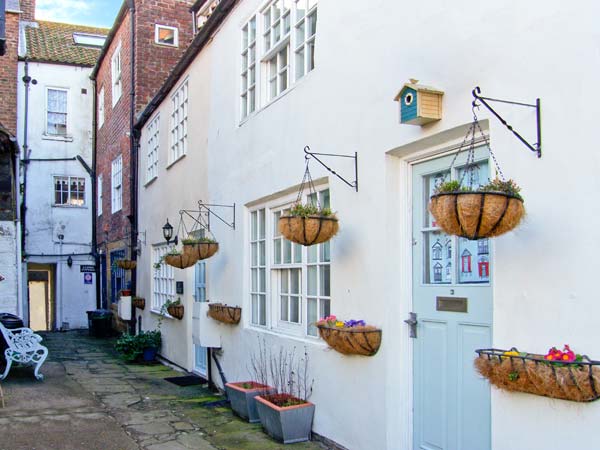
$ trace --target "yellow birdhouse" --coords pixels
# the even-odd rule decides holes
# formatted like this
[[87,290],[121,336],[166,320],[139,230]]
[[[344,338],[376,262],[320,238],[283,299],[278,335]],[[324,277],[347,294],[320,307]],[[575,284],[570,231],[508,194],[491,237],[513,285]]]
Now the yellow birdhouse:
[[418,84],[418,80],[410,79],[408,84],[406,82],[395,98],[400,104],[400,122],[404,124],[421,125],[442,119],[442,97],[444,92],[432,87]]

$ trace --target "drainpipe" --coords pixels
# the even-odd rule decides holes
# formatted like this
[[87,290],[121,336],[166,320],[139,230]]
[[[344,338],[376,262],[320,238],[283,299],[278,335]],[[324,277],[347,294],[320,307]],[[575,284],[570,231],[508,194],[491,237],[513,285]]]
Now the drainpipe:
[[97,249],[97,213],[97,194],[96,159],[97,119],[97,97],[96,90],[97,86],[96,79],[92,79],[93,104],[92,127],[92,165],[91,169],[92,187],[92,215],[91,219],[92,231],[92,248],[91,248],[95,264],[95,284],[96,306],[98,310],[102,307],[101,303],[100,266],[100,258]]
[[[134,128],[135,120],[135,74],[136,52],[136,31],[135,0],[128,0],[130,15],[130,36],[131,42],[130,47],[131,51],[130,64],[130,107],[129,128],[130,150],[130,214],[131,218],[130,222],[131,228],[130,242],[131,260],[137,260],[137,170],[137,140]],[[135,296],[136,293],[137,272],[134,268],[131,272],[131,289]],[[135,309],[132,303],[132,312],[130,326],[131,333],[135,335],[136,325]]]

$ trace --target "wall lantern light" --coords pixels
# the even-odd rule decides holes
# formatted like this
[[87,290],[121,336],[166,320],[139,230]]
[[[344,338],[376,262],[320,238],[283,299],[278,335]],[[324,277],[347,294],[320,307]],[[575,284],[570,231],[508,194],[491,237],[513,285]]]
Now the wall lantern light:
[[166,224],[162,227],[163,231],[163,236],[168,245],[172,239],[175,246],[178,244],[178,238],[176,235],[173,239],[173,228],[172,226],[167,219],[167,220]]
[[71,256],[68,256],[67,263],[67,264],[69,268],[72,267],[73,263],[73,260]]

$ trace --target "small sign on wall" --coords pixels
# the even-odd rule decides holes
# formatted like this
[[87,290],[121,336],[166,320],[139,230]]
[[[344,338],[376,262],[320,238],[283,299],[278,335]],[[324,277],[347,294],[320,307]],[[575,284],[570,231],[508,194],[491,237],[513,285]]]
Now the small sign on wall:
[[93,274],[88,272],[87,271],[84,275],[83,280],[84,278],[84,284],[89,285],[91,285],[93,280]]
[[81,273],[90,272],[95,272],[96,269],[94,265],[81,265],[80,267],[80,271]]

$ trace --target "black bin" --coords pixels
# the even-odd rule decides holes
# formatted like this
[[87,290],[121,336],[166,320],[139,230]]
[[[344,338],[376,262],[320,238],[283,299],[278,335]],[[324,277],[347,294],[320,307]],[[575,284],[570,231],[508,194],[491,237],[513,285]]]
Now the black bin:
[[[13,329],[22,328],[24,325],[22,319],[17,316],[13,314],[0,312],[0,322],[5,328],[9,329]],[[4,366],[6,361],[5,360],[4,352],[8,345],[5,340],[1,332],[0,335],[0,366]]]
[[88,326],[90,335],[96,337],[108,337],[111,335],[112,329],[111,325],[112,321],[112,313],[110,310],[102,309],[97,309],[99,310],[87,311],[88,319]]

